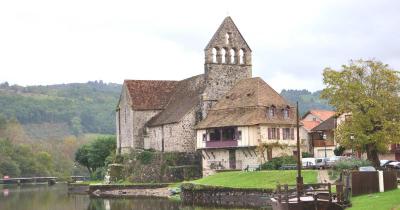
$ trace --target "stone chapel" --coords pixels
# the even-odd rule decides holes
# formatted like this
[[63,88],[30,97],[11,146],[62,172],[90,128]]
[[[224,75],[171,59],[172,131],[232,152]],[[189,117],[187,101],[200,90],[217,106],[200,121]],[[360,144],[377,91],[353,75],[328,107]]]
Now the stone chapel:
[[205,48],[204,73],[179,81],[153,80],[124,80],[122,90],[116,111],[116,127],[118,152],[124,153],[132,149],[152,149],[160,151],[194,152],[196,148],[196,133],[195,126],[207,116],[208,110],[224,96],[238,81],[252,77],[251,50],[231,18],[226,17]]

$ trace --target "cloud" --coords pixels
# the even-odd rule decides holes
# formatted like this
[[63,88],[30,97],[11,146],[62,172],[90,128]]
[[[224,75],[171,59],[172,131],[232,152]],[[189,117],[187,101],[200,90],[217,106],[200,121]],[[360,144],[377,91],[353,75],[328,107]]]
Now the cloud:
[[130,1],[80,0],[62,1],[40,0],[34,1],[22,0],[0,1],[0,80],[23,85],[66,83],[101,79],[107,82],[121,82],[125,79],[181,79],[202,73],[204,60],[203,49],[225,16],[231,15],[253,51],[253,76],[260,76],[278,90],[285,88],[317,90],[322,88],[322,70],[326,67],[338,68],[352,59],[363,58],[376,58],[398,69],[400,65],[399,53],[400,33],[398,26],[400,22],[399,4],[396,0],[386,1],[359,0],[353,1],[288,1],[213,1],[209,0],[203,1]]

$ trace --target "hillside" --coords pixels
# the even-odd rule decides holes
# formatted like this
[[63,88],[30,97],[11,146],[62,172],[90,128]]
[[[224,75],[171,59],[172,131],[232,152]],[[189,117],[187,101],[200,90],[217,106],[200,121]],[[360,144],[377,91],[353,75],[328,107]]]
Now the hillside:
[[[0,114],[9,119],[17,119],[24,129],[25,133],[32,139],[61,139],[67,136],[73,135],[77,136],[86,133],[114,134],[115,130],[115,107],[117,103],[122,86],[119,84],[108,84],[96,81],[94,82],[65,84],[44,86],[32,86],[24,87],[16,85],[10,86],[6,83],[0,84]],[[304,114],[308,109],[327,109],[332,110],[325,100],[320,99],[321,90],[313,93],[307,90],[282,90],[281,95],[294,105],[299,100],[300,114]]]
[[330,106],[327,102],[327,101],[320,98],[321,91],[311,92],[307,90],[284,90],[286,89],[282,90],[280,94],[287,100],[294,105],[295,105],[297,100],[299,103],[299,108],[300,116],[304,115],[308,110],[313,109],[320,109],[333,110],[333,107]]
[[121,85],[117,84],[108,84],[96,81],[94,82],[41,86],[30,86],[24,87],[16,85],[10,86],[6,83],[0,84],[0,114],[9,119],[17,119],[19,123],[23,126],[25,131],[31,138],[38,139],[53,139],[59,137],[61,138],[70,135],[79,135],[85,133],[115,134],[115,109],[121,89]]

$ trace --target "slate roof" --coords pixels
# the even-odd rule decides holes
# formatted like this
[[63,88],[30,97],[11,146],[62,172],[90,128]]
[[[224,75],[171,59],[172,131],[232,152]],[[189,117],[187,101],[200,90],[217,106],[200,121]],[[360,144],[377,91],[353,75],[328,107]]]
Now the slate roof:
[[335,116],[332,116],[326,120],[322,122],[311,130],[312,131],[323,131],[335,129],[336,125],[336,120]]
[[147,124],[149,127],[179,122],[184,116],[196,106],[198,105],[201,99],[201,95],[205,89],[204,75],[202,74],[177,82],[176,88],[171,96],[169,101],[164,110],[152,118]]
[[171,97],[171,96],[175,89],[179,81],[152,80],[125,80],[124,83],[126,86],[129,95],[131,99],[131,105],[133,110],[161,110],[165,108]]
[[[296,109],[291,105],[273,89],[259,77],[240,80],[222,99],[220,99],[209,111],[206,118],[199,123],[196,127],[198,129],[217,127],[234,126],[240,126],[272,123],[277,124],[295,124]],[[267,107],[271,107],[275,106],[277,115],[271,118],[267,115]],[[289,107],[289,113],[290,117],[284,120],[282,110]]]

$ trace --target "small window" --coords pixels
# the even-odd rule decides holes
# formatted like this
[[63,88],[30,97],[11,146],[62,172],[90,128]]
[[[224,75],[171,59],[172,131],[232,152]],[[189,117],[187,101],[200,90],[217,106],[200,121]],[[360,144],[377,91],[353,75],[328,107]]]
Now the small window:
[[284,119],[288,119],[289,117],[289,110],[288,109],[284,109],[283,111],[283,115]]
[[207,134],[203,134],[202,137],[202,139],[204,142],[207,141]]
[[276,107],[272,106],[268,108],[268,116],[270,117],[274,117],[275,115],[275,108]]
[[317,120],[314,116],[312,119],[313,121],[317,121]]

